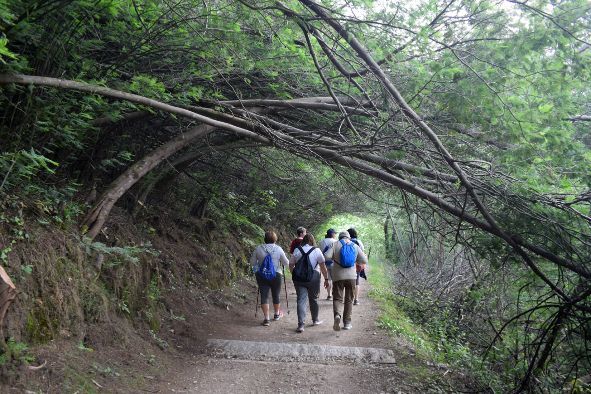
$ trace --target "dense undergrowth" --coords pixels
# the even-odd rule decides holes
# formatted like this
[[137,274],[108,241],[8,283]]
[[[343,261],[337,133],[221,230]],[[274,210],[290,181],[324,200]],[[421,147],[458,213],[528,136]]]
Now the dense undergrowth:
[[[366,248],[366,252],[371,253],[367,271],[368,283],[371,287],[368,295],[376,301],[381,311],[378,325],[406,345],[408,353],[423,361],[423,365],[434,365],[448,371],[452,371],[455,379],[453,383],[441,378],[441,374],[430,373],[426,366],[424,371],[411,371],[412,377],[423,376],[432,387],[449,391],[462,390],[451,385],[463,381],[466,390],[480,390],[489,389],[496,392],[508,390],[501,382],[499,376],[469,347],[464,339],[465,334],[457,328],[450,333],[450,319],[443,314],[433,314],[433,318],[427,322],[420,318],[427,312],[421,309],[421,301],[413,298],[401,296],[396,288],[396,276],[401,274],[397,267],[398,261],[386,258],[386,246],[389,235],[384,233],[384,218],[376,215],[341,214],[331,218],[317,228],[318,237],[322,236],[322,232],[331,227],[341,231],[352,227],[356,229]],[[416,368],[415,364],[411,363],[408,368]],[[362,280],[361,285],[367,283]]]

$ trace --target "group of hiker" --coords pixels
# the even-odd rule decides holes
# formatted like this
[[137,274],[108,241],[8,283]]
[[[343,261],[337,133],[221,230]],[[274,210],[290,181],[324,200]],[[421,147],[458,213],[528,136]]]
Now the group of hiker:
[[366,278],[365,269],[369,259],[364,250],[364,244],[358,239],[357,231],[353,228],[339,232],[331,228],[327,230],[325,237],[317,247],[314,236],[302,227],[296,230],[297,236],[289,246],[290,259],[277,243],[277,234],[270,230],[265,232],[264,243],[256,247],[250,259],[259,289],[261,309],[264,317],[262,326],[269,326],[271,321],[269,302],[269,293],[271,293],[274,313],[271,320],[278,321],[283,317],[280,302],[282,281],[286,292],[284,267],[287,265],[291,273],[294,286],[296,291],[298,324],[296,332],[300,333],[304,331],[308,303],[313,327],[323,323],[319,318],[319,307],[320,285],[322,281],[327,292],[327,300],[332,300],[334,321],[333,327],[335,331],[352,329],[352,307],[359,304],[360,278]]

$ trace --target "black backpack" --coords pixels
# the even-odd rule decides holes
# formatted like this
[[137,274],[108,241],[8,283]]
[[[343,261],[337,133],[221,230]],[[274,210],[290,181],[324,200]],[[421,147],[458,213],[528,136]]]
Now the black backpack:
[[295,265],[292,275],[293,280],[299,282],[309,282],[313,279],[314,269],[309,259],[309,255],[316,247],[312,247],[307,253],[304,253],[302,247],[298,245],[297,247],[302,255],[298,260]]

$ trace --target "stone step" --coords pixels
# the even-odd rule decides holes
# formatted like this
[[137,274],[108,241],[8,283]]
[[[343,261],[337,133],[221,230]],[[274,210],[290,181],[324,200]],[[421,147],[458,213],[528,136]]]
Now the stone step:
[[390,349],[359,347],[352,347],[306,344],[292,343],[262,342],[216,339],[209,339],[208,346],[212,355],[217,357],[249,360],[299,362],[321,363],[345,361],[355,363],[395,364],[395,358],[393,353]]

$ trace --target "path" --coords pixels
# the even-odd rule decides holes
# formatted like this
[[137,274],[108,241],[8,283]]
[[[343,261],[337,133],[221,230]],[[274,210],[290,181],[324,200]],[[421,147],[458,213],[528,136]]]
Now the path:
[[[402,384],[404,372],[397,367],[397,353],[392,350],[392,341],[375,324],[379,308],[367,297],[367,282],[364,283],[361,305],[353,307],[353,330],[333,332],[332,301],[326,301],[326,291],[322,288],[320,300],[320,318],[325,323],[319,326],[310,326],[309,312],[304,333],[296,333],[297,321],[295,290],[288,280],[288,289],[290,312],[280,321],[271,323],[270,327],[262,327],[262,315],[259,309],[257,320],[254,316],[254,302],[246,303],[221,314],[210,311],[202,312],[204,334],[193,338],[202,344],[198,351],[194,351],[184,370],[180,370],[160,387],[160,392],[195,393],[276,393],[307,393],[414,392],[410,387]],[[276,343],[269,347],[268,342]]]

